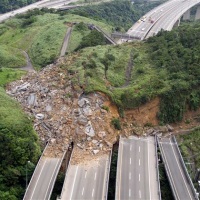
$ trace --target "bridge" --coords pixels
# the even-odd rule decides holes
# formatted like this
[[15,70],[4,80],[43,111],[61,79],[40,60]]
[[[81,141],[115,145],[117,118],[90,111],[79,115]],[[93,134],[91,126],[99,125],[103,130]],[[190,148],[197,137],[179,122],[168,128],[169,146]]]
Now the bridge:
[[159,183],[158,167],[157,154],[157,146],[155,138],[150,136],[146,138],[141,137],[141,138],[136,137],[132,136],[131,138],[120,138],[119,146],[118,159],[117,169],[116,190],[115,199],[118,200],[146,199],[150,199],[159,200],[161,199],[161,195]]
[[158,139],[159,146],[167,174],[173,193],[175,199],[178,200],[186,199],[189,200],[193,200],[198,199],[198,196],[185,166],[184,162],[178,147],[175,137],[173,136],[174,137],[166,138],[162,138]]
[[[136,38],[140,38],[140,40],[142,40],[157,34],[161,29],[165,30],[170,31],[176,23],[184,14],[188,15],[189,10],[194,6],[200,3],[200,0],[170,0],[153,9],[144,16],[130,28],[127,32],[127,34],[131,36]],[[198,7],[196,14],[196,19],[199,19],[200,15],[200,10]]]
[[65,155],[68,148],[68,147],[62,152],[58,155],[50,155],[51,148],[52,146],[48,143],[41,156],[39,161],[38,162],[26,191],[23,200],[40,200],[38,199],[45,200],[49,200],[59,171],[63,160]]
[[[84,151],[79,152],[79,148],[75,147],[73,150],[69,165],[67,171],[61,195],[58,199],[63,200],[85,199],[96,200],[96,199],[107,200],[107,193],[108,189],[109,175],[111,160],[111,152],[101,155],[100,156],[96,155],[95,156],[89,155],[89,160],[87,160],[88,156],[87,152],[82,152]],[[87,159],[82,160],[82,159],[77,162],[75,161],[77,160],[76,153]]]

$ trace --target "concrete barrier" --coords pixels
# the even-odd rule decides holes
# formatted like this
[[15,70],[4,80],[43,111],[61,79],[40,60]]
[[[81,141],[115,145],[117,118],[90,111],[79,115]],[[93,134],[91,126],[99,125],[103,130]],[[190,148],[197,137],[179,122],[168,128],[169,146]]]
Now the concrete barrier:
[[198,200],[199,199],[197,194],[190,176],[189,175],[189,174],[186,167],[182,156],[176,140],[175,136],[172,136],[172,139],[175,144],[175,146],[178,152],[182,166],[184,170],[184,174],[185,173],[189,183],[192,189],[193,194],[195,198],[196,199]]

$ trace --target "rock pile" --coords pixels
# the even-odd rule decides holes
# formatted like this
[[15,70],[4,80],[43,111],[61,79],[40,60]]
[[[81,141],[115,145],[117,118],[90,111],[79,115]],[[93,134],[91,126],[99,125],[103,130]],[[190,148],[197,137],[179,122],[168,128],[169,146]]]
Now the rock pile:
[[7,93],[20,102],[23,108],[34,120],[34,127],[41,139],[45,144],[48,140],[52,147],[52,151],[49,154],[55,155],[67,148],[68,145],[73,141],[78,147],[84,151],[88,151],[93,154],[97,154],[101,151],[109,151],[116,139],[117,134],[112,128],[110,124],[112,117],[116,117],[113,113],[102,109],[104,102],[109,100],[107,98],[99,93],[95,93],[87,95],[82,94],[81,90],[75,90],[71,81],[72,75],[68,74],[66,70],[62,69],[58,66],[54,65],[50,65],[39,72],[31,72],[18,81],[11,83],[7,88]]

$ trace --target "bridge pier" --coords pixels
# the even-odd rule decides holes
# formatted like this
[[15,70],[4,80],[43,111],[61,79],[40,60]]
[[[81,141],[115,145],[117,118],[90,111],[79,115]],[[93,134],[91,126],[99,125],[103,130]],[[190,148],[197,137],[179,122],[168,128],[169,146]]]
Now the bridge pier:
[[180,18],[179,18],[174,25],[174,27],[178,27],[180,24]]
[[195,20],[199,20],[200,18],[200,4],[197,8],[195,16]]
[[187,10],[183,15],[183,21],[188,20],[190,20],[190,11],[192,9]]

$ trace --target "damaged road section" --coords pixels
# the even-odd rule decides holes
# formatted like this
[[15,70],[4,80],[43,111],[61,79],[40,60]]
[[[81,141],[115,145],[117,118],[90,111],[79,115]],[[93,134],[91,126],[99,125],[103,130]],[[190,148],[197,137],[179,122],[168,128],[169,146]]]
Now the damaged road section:
[[105,152],[108,152],[112,146],[116,141],[117,132],[113,130],[110,124],[113,117],[118,117],[117,108],[114,113],[113,108],[109,111],[102,109],[102,106],[109,101],[108,97],[99,93],[92,93],[88,95],[83,95],[83,90],[75,90],[71,81],[72,75],[68,74],[66,69],[62,69],[57,65],[51,64],[39,72],[30,72],[20,80],[12,83],[7,88],[7,93],[19,102],[22,106],[24,110],[34,120],[34,128],[37,132],[41,140],[45,144],[47,141],[53,147],[51,151],[49,151],[47,156],[58,154],[66,148],[66,146],[72,142],[78,146],[81,151],[86,151],[94,155]]

